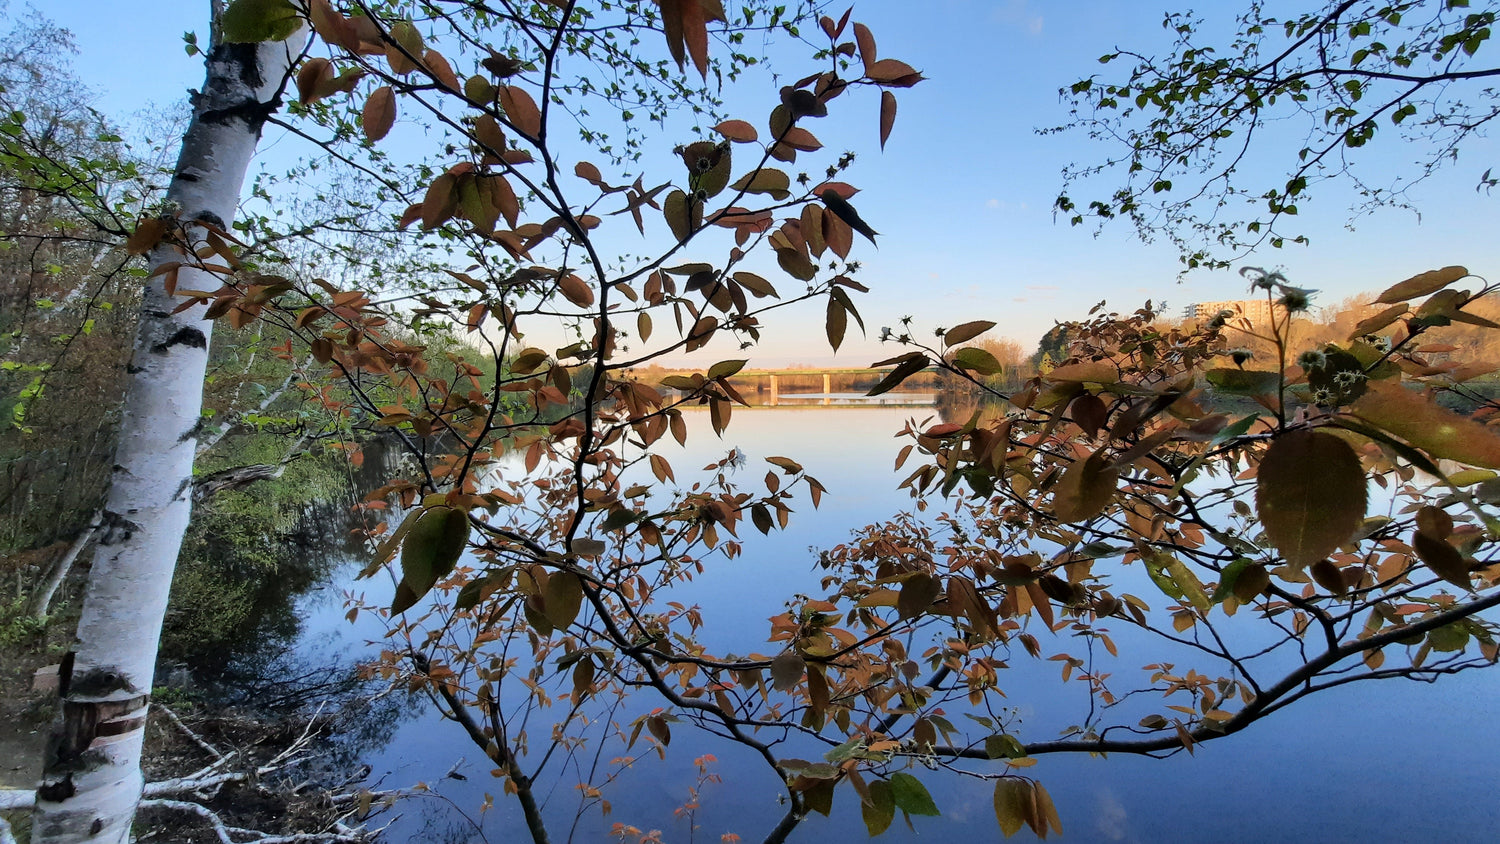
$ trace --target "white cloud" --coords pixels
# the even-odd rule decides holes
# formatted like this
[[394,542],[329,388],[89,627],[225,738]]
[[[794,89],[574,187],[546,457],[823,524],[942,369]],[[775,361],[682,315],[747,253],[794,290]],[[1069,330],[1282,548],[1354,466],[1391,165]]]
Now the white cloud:
[[1028,34],[1034,36],[1040,35],[1044,26],[1044,16],[1031,8],[1030,0],[1007,0],[1002,4],[996,7],[992,13],[992,20],[1006,25],[1021,28]]

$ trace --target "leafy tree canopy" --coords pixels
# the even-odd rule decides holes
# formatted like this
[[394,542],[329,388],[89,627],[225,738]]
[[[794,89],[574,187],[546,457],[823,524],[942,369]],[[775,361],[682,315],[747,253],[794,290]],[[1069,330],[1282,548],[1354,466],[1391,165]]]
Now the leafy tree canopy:
[[[1357,192],[1356,214],[1384,206],[1410,207],[1410,189],[1440,169],[1459,161],[1461,150],[1500,113],[1500,96],[1491,82],[1500,72],[1488,47],[1496,15],[1494,8],[1471,8],[1468,0],[1324,0],[1309,11],[1282,14],[1277,3],[1253,2],[1235,20],[1234,37],[1224,40],[1208,34],[1212,22],[1192,12],[1169,12],[1162,22],[1174,40],[1163,56],[1118,49],[1099,58],[1101,63],[1126,68],[1092,75],[1060,91],[1073,110],[1070,124],[1045,131],[1080,130],[1114,148],[1102,162],[1069,166],[1055,209],[1074,224],[1125,217],[1144,239],[1165,238],[1175,245],[1186,268],[1225,267],[1253,246],[1307,242],[1296,218],[1299,203],[1328,182],[1343,181]],[[1478,188],[1491,189],[1497,181],[1486,168],[1477,178]],[[1415,158],[1392,167],[1396,155]]]

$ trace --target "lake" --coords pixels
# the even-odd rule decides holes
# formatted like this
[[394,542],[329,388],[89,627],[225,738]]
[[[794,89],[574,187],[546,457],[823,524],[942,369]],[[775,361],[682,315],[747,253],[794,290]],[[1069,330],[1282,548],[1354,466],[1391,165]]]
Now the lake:
[[[1244,731],[1166,759],[1043,756],[1026,774],[1042,780],[1059,808],[1068,842],[1494,841],[1500,822],[1493,785],[1500,780],[1500,672],[1478,671],[1444,679],[1435,686],[1408,682],[1357,684],[1320,693]],[[693,470],[737,448],[747,456],[746,484],[763,475],[767,455],[793,456],[829,489],[821,509],[813,511],[803,497],[789,529],[764,538],[746,526],[744,555],[731,562],[716,558],[689,591],[707,620],[709,647],[766,651],[767,621],[796,590],[819,596],[815,551],[846,540],[851,530],[913,506],[892,466],[903,441],[892,438],[908,418],[934,416],[932,408],[783,406],[738,410],[723,440],[713,437],[704,414],[689,414],[694,428],[687,448],[670,453],[680,484],[692,483]],[[604,841],[615,821],[662,834],[663,841],[717,841],[727,832],[758,842],[782,814],[774,775],[745,751],[676,723],[665,761],[645,755],[606,794],[614,809],[608,818],[594,810],[572,829],[572,841]],[[370,716],[346,749],[374,767],[369,781],[387,789],[425,783],[437,794],[398,803],[388,840],[433,842],[528,841],[515,802],[500,795],[484,758],[458,727],[422,705]],[[287,646],[296,661],[332,664],[372,653],[385,628],[369,615],[347,623],[340,591],[354,588],[379,604],[390,599],[386,580],[351,581],[364,559],[350,548],[347,562],[337,567],[334,584],[298,598],[299,629]],[[1060,684],[1058,664],[1019,657],[1002,674],[1001,685],[1023,726],[1022,740],[1042,740],[1085,718],[1089,699],[1080,684]],[[914,818],[915,833],[898,819],[880,840],[917,841],[940,837],[998,841],[989,783],[963,775],[916,770],[944,812],[941,818]],[[839,787],[831,819],[814,813],[791,835],[794,842],[857,841],[867,838],[852,791]],[[542,792],[554,842],[568,840],[578,800],[573,775]],[[1122,630],[1116,676],[1125,677],[1171,652]],[[704,785],[694,831],[675,813],[698,778],[693,759],[712,752],[722,783]],[[486,793],[495,794],[495,809],[480,812]],[[462,757],[461,780],[444,777]]]

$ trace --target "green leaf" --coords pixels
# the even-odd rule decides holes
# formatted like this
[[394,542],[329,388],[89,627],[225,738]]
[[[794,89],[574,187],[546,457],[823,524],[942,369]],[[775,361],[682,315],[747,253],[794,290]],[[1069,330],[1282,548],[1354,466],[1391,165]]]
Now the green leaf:
[[1207,613],[1212,604],[1202,584],[1191,570],[1176,556],[1163,553],[1163,565],[1166,572],[1181,591],[1184,599],[1201,612]]
[[1321,560],[1350,538],[1366,516],[1367,480],[1356,453],[1342,438],[1318,431],[1300,430],[1287,433],[1274,440],[1259,466],[1256,497],[1257,511],[1268,536],[1289,563],[1297,567]]
[[1493,429],[1440,406],[1426,398],[1395,383],[1377,382],[1370,384],[1366,393],[1349,409],[1356,415],[1371,424],[1401,438],[1434,458],[1448,458],[1469,465],[1487,468],[1500,468],[1500,434]]
[[1218,584],[1211,597],[1211,603],[1216,604],[1221,603],[1235,593],[1235,583],[1241,575],[1254,562],[1248,558],[1240,557],[1233,561],[1221,571]]
[[891,784],[883,780],[877,780],[869,785],[869,802],[861,802],[862,816],[868,832],[871,837],[877,836],[887,830],[894,819],[895,803]]
[[231,43],[254,43],[284,40],[297,31],[302,23],[296,7],[288,0],[232,0],[221,15],[220,24],[224,40]]
[[826,817],[831,814],[833,795],[837,783],[833,778],[819,780],[815,785],[803,791],[804,802],[810,810],[819,812]]
[[403,577],[394,602],[391,610],[393,614],[406,610],[429,591],[441,579],[451,573],[466,548],[470,528],[467,514],[462,510],[444,505],[438,505],[425,508],[408,531],[402,546],[401,562]]
[[572,624],[580,611],[583,597],[583,584],[578,575],[568,571],[555,571],[547,579],[544,597],[545,616],[555,629],[562,630]]
[[896,807],[911,815],[936,816],[941,815],[924,785],[913,776],[905,773],[894,773],[890,779],[892,793]]
[[1175,600],[1181,601],[1185,600],[1185,594],[1181,588],[1166,569],[1167,555],[1148,548],[1148,553],[1143,554],[1143,561],[1147,569],[1148,575],[1161,591],[1169,597]]
[[717,379],[731,376],[737,373],[747,364],[748,360],[727,360],[718,362],[709,368],[706,376],[710,379]]
[[424,511],[419,508],[410,512],[403,520],[400,526],[385,539],[377,548],[376,552],[371,561],[358,575],[357,580],[372,576],[387,562],[393,557],[408,533]]
[[1205,371],[1205,376],[1210,385],[1222,392],[1237,395],[1257,396],[1276,393],[1281,385],[1279,372],[1222,368]]
[[993,799],[994,810],[999,827],[1005,837],[1010,837],[1021,829],[1034,814],[1034,795],[1032,784],[1024,779],[1013,777],[1001,777],[996,783]]
[[790,198],[790,177],[784,172],[774,168],[762,168],[743,175],[732,187],[733,190],[749,193],[761,193],[770,195],[774,200],[781,201]]
[[957,351],[953,357],[953,364],[962,369],[978,372],[983,375],[991,375],[1001,371],[1002,366],[990,352],[978,347],[965,347]]
[[1470,634],[1467,628],[1462,622],[1458,622],[1434,629],[1427,635],[1427,643],[1434,651],[1451,653],[1462,651],[1469,642]]
[[849,759],[858,757],[864,749],[864,739],[859,737],[848,740],[825,753],[824,757],[827,762],[836,765]]
[[986,737],[985,744],[986,755],[991,759],[998,759],[1002,758],[1013,759],[1022,758],[1027,755],[1025,747],[1015,737],[1008,734],[997,734]]

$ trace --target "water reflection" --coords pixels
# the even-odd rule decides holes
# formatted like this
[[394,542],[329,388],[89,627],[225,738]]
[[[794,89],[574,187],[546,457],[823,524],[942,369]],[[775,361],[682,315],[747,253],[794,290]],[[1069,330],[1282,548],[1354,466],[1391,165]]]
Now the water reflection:
[[[1417,684],[1352,686],[1318,694],[1262,725],[1166,760],[1044,757],[1028,773],[1045,781],[1062,813],[1067,841],[1172,841],[1411,840],[1440,819],[1444,841],[1491,841],[1498,820],[1489,785],[1500,776],[1500,677],[1479,671],[1446,679],[1435,688]],[[932,416],[931,408],[770,408],[737,415],[725,440],[712,436],[706,414],[688,414],[694,431],[687,448],[669,454],[683,486],[694,482],[687,469],[719,459],[732,447],[746,453],[749,478],[758,477],[767,456],[794,456],[830,490],[820,511],[801,505],[788,531],[747,538],[745,555],[729,563],[718,559],[680,597],[701,606],[709,625],[704,637],[712,649],[763,649],[770,617],[794,591],[819,594],[814,549],[844,541],[851,529],[911,507],[892,464],[903,441],[892,437],[909,418]],[[688,824],[674,814],[696,779],[692,758],[713,752],[726,782],[705,788],[696,838],[709,842],[727,832],[758,841],[781,814],[778,783],[747,751],[680,725],[665,760],[645,757],[605,794],[614,806],[608,818],[592,811],[574,827],[579,767],[570,768],[543,793],[555,840],[602,841],[615,821],[662,832],[665,841],[688,840]],[[386,787],[428,782],[444,799],[424,800],[401,812],[389,840],[453,842],[525,840],[520,814],[481,762],[466,765],[464,781],[443,778],[459,757],[479,758],[465,736],[428,706],[412,700],[401,713],[369,717],[370,732],[353,741]],[[1089,703],[1083,689],[1060,685],[1057,664],[1017,658],[1005,673],[1004,689],[1028,735],[1045,736],[1083,720]],[[285,656],[315,664],[332,652],[353,659],[384,630],[364,617],[351,626],[327,590],[294,598],[297,632],[286,639]],[[896,823],[881,840],[914,841],[922,834],[996,840],[990,784],[963,776],[916,772],[933,786],[944,814],[941,819],[915,818],[916,833]],[[852,791],[839,789],[831,819],[814,814],[794,833],[792,841],[864,840],[865,832]],[[1116,630],[1122,675],[1172,652],[1154,640]],[[363,560],[364,549],[332,541],[322,548],[343,587]],[[1001,407],[940,396],[935,410],[951,422],[1003,411]],[[600,751],[607,760],[622,748],[595,733],[580,760]],[[332,512],[316,533],[322,538],[345,535]],[[495,795],[495,809],[480,816],[486,792]],[[1225,628],[1238,635],[1252,631],[1248,612],[1241,628]],[[374,598],[388,583],[361,584]],[[477,831],[458,810],[482,824]]]
[[363,464],[353,468],[343,457],[312,457],[295,462],[284,478],[221,494],[196,509],[174,580],[172,602],[165,622],[161,655],[167,684],[183,688],[217,706],[236,707],[265,718],[305,718],[317,710],[339,740],[325,746],[302,774],[340,781],[366,753],[387,743],[411,707],[401,694],[370,702],[376,689],[358,678],[358,665],[369,657],[365,642],[349,637],[347,630],[324,623],[328,617],[342,617],[344,598],[333,581],[366,553],[350,506],[401,467],[402,455],[377,441],[365,447]]

